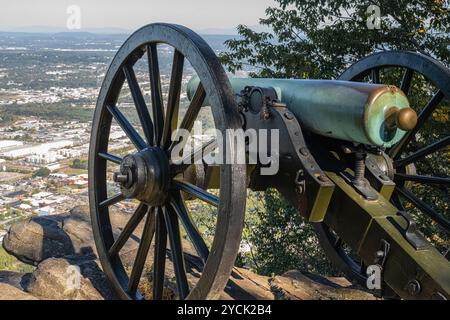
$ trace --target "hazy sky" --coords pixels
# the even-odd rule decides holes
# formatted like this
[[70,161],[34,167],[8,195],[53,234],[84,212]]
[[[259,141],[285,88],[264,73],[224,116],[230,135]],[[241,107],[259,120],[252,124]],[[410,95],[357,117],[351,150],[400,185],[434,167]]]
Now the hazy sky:
[[68,19],[67,8],[71,5],[78,5],[81,9],[81,28],[114,28],[133,29],[152,22],[172,22],[186,25],[193,29],[224,28],[232,28],[240,24],[254,25],[258,23],[258,19],[264,16],[265,8],[273,4],[275,0],[37,0],[0,0],[0,26],[14,27],[47,26],[65,28]]

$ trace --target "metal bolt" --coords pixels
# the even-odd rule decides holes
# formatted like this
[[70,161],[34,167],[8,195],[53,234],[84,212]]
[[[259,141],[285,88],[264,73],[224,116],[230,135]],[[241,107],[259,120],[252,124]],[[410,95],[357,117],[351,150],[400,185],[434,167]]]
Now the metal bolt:
[[384,258],[385,253],[381,250],[380,250],[375,253],[377,254],[375,254],[377,259],[381,259]]
[[267,107],[263,107],[261,111],[260,118],[262,120],[268,120],[270,117],[270,113],[268,108]]
[[319,181],[323,182],[327,182],[328,180],[328,179],[325,175],[321,175],[318,177]]
[[289,120],[293,120],[294,119],[294,115],[290,112],[285,112],[287,113],[284,113],[285,118]]
[[304,156],[308,156],[309,154],[309,152],[307,148],[302,148],[299,150],[302,155]]
[[350,148],[345,146],[345,147],[342,148],[343,152],[346,154],[351,154],[353,152]]
[[421,286],[418,280],[412,280],[407,284],[406,289],[406,290],[410,295],[414,296],[420,293],[421,289]]

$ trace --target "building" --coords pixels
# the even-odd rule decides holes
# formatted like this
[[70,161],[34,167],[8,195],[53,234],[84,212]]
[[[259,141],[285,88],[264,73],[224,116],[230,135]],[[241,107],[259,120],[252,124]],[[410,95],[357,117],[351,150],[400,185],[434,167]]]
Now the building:
[[31,155],[26,158],[26,161],[32,164],[39,165],[46,165],[51,163],[55,163],[58,159],[58,157],[57,152],[53,151],[49,151],[48,153],[35,153]]
[[74,145],[74,142],[70,140],[62,140],[37,145],[31,146],[24,146],[10,149],[0,152],[0,157],[14,159],[26,157],[32,155],[43,155],[47,154],[52,150],[56,150],[67,147],[70,147]]
[[1,150],[9,148],[18,147],[23,146],[23,142],[22,141],[10,140],[0,140],[0,150]]
[[32,194],[32,198],[41,200],[42,199],[48,198],[49,197],[53,195],[53,193],[47,192],[41,192],[37,193],[33,195]]
[[38,216],[47,216],[53,214],[55,211],[55,209],[48,206],[46,207],[44,207],[36,209],[35,212]]
[[22,190],[17,190],[19,191],[14,191],[3,195],[4,198],[12,199],[16,200],[20,200],[24,198],[27,194],[27,192]]

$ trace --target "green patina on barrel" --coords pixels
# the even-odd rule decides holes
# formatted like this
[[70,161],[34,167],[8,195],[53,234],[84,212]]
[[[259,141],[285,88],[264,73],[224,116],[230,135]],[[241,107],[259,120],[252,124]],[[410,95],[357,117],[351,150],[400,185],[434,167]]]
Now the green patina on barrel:
[[[247,86],[271,87],[275,89],[279,100],[287,105],[299,121],[303,127],[318,134],[348,141],[388,148],[399,142],[406,132],[395,127],[389,126],[386,121],[388,110],[394,107],[400,109],[409,108],[409,103],[403,92],[395,86],[379,85],[344,81],[322,80],[261,79],[257,78],[230,78],[231,85],[237,95]],[[199,83],[198,77],[193,77],[188,84],[188,98],[192,97]]]

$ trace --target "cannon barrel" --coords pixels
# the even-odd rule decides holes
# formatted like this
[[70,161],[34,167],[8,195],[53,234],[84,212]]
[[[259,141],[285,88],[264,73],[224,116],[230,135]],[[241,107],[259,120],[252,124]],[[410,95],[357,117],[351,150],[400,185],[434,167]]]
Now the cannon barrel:
[[[413,129],[417,121],[417,116],[414,110],[410,108],[408,100],[405,95],[399,88],[392,86],[342,81],[324,80],[262,79],[258,78],[229,78],[235,94],[239,94],[246,86],[270,87],[276,90],[279,100],[286,104],[304,128],[320,135],[375,146],[388,148],[400,141],[407,131]],[[193,77],[188,84],[188,98],[192,97],[199,83],[198,77]]]

